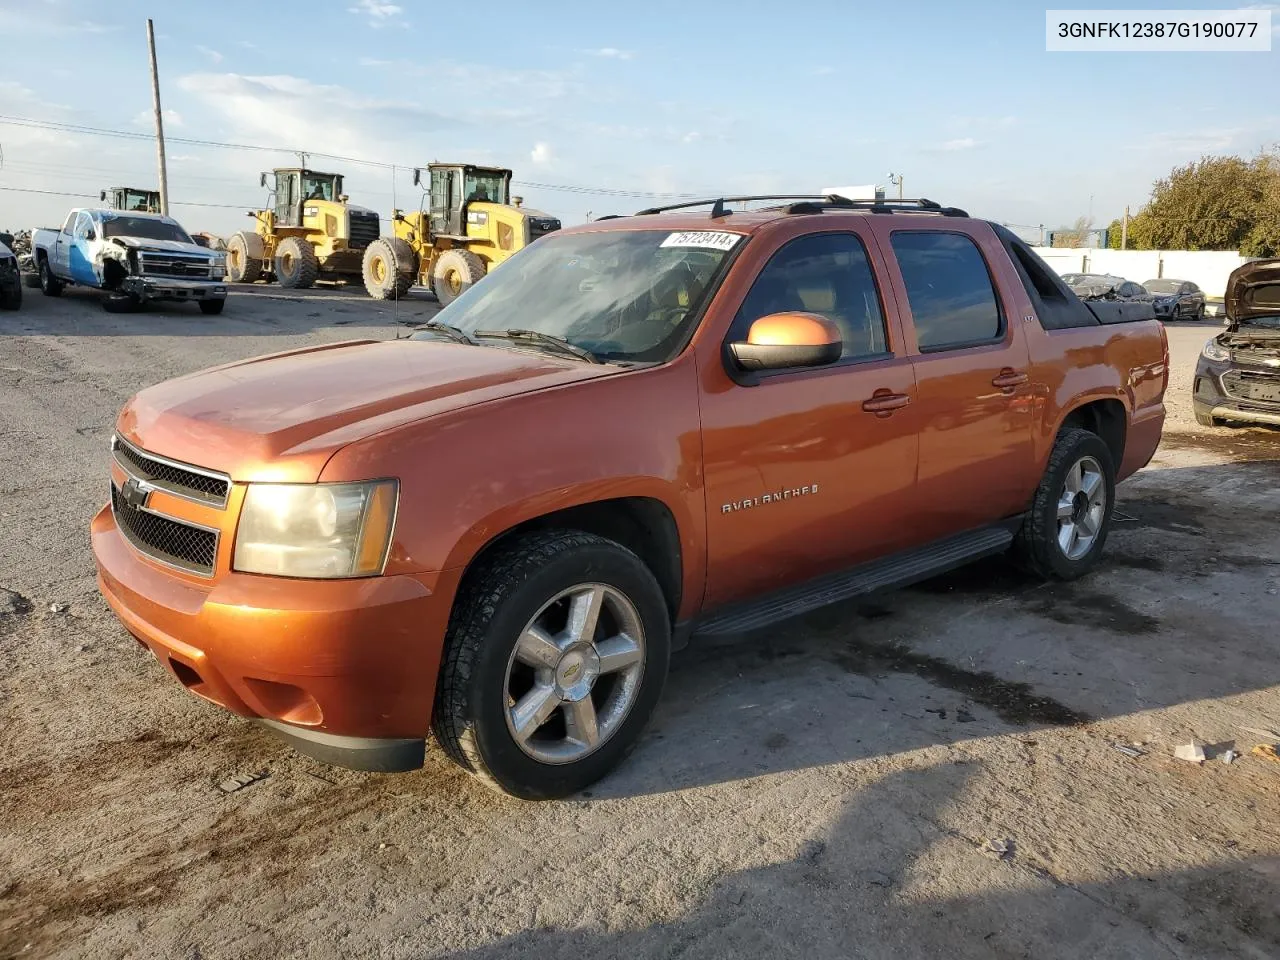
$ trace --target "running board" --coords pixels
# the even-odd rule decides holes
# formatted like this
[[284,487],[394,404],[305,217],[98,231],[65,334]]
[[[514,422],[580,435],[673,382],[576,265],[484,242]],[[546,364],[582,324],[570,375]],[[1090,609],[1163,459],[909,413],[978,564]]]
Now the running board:
[[908,586],[981,558],[1006,551],[1013,539],[1014,531],[1005,525],[979,529],[938,541],[928,546],[892,555],[772,593],[758,600],[735,604],[700,620],[693,629],[694,635],[723,635],[747,632],[838,602],[877,591]]

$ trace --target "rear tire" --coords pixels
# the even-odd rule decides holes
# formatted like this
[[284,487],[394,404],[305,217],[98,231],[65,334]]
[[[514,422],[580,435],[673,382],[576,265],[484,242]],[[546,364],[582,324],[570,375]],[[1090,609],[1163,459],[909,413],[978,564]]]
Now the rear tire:
[[40,288],[45,296],[56,297],[62,294],[65,285],[52,274],[47,259],[40,261],[39,271]]
[[217,315],[222,313],[226,302],[225,299],[198,300],[199,309],[203,315]]
[[228,280],[235,283],[254,283],[264,275],[265,245],[262,237],[255,233],[242,231],[233,235],[226,244],[226,268]]
[[1073,580],[1090,571],[1099,561],[1110,528],[1115,496],[1115,469],[1109,447],[1095,434],[1079,427],[1067,427],[1060,432],[1050,455],[1046,469],[1014,545],[1015,552],[1022,565],[1044,580]]
[[486,274],[485,262],[474,253],[468,250],[455,248],[444,252],[437,259],[433,269],[433,281],[432,288],[442,306],[449,304],[472,286]]
[[275,274],[281,287],[293,289],[306,289],[313,285],[319,274],[319,262],[314,250],[306,241],[296,237],[288,237],[277,245],[274,262]]
[[[613,541],[580,531],[552,530],[523,536],[493,550],[464,580],[451,615],[433,713],[434,735],[452,759],[493,789],[531,800],[564,797],[580,791],[612,770],[639,738],[660,697],[670,657],[670,618],[665,598],[653,574],[635,554]],[[531,698],[548,709],[529,708],[525,736],[517,734],[516,714]],[[533,644],[542,659],[530,658],[522,641],[536,631],[548,642]],[[576,629],[568,611],[580,610],[593,629]],[[595,596],[596,619],[587,615]]]
[[416,280],[418,271],[418,258],[411,245],[403,239],[393,237],[376,239],[366,249],[362,262],[362,276],[365,287],[370,297],[381,300],[402,299]]

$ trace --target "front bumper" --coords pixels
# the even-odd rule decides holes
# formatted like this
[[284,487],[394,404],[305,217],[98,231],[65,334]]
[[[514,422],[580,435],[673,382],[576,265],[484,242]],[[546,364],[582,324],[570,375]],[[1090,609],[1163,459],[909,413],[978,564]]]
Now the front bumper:
[[224,300],[227,295],[227,285],[223,282],[142,277],[131,276],[124,279],[121,284],[122,291],[144,301],[185,301]]
[[1202,355],[1198,360],[1193,385],[1193,409],[1197,415],[1218,420],[1229,420],[1280,426],[1280,402],[1234,396],[1224,378],[1229,373],[1242,373],[1261,383],[1273,383],[1280,396],[1280,368],[1210,360]]
[[422,765],[451,591],[440,594],[434,577],[390,576],[351,580],[309,581],[226,572],[214,580],[203,580],[163,567],[138,553],[120,532],[108,506],[93,519],[90,532],[101,593],[125,626],[188,691],[240,715],[260,720],[302,752],[331,763],[364,770],[408,770]]

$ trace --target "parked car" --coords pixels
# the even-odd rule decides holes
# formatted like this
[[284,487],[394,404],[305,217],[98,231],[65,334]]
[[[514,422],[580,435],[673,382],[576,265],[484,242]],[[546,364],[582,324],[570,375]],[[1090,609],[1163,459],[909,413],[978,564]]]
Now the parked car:
[[1040,578],[1074,580],[1098,564],[1110,528],[1116,483],[1146,465],[1160,441],[1169,362],[1166,335],[1147,304],[1081,302],[1027,245],[1004,227],[928,202],[862,202],[817,197],[757,211],[659,209],[555,232],[516,254],[405,339],[317,345],[185,376],[141,391],[119,413],[109,463],[112,499],[91,522],[100,591],[130,631],[194,694],[261,722],[306,754],[359,769],[404,770],[422,765],[428,730],[450,757],[491,786],[529,799],[565,796],[604,776],[636,741],[660,698],[671,651],[695,634],[740,634],[860,593],[911,583],[979,557],[1011,552]]
[[1141,301],[1148,301],[1153,299],[1141,285],[1118,276],[1101,274],[1067,274],[1062,278],[1080,299],[1111,299]]
[[1147,280],[1142,285],[1146,292],[1153,296],[1152,304],[1157,317],[1162,320],[1190,320],[1199,321],[1204,319],[1206,310],[1206,296],[1194,282],[1165,278]]
[[1198,361],[1193,386],[1193,407],[1197,422],[1208,427],[1223,422],[1271,424],[1280,427],[1280,258],[1254,260],[1239,267],[1229,276],[1225,296],[1227,328],[1207,342]]
[[11,248],[14,237],[7,233],[0,233],[0,309],[15,310],[20,308],[22,301],[22,280],[18,258]]
[[1222,319],[1226,317],[1225,306],[1225,301],[1224,297],[1206,296],[1204,316],[1208,319]]
[[163,215],[107,209],[73,208],[60,229],[36,229],[31,244],[42,290],[47,296],[60,296],[65,285],[76,284],[108,291],[103,307],[113,310],[128,310],[150,301],[195,301],[205,315],[221,313],[226,300],[225,255],[198,246],[176,220]]

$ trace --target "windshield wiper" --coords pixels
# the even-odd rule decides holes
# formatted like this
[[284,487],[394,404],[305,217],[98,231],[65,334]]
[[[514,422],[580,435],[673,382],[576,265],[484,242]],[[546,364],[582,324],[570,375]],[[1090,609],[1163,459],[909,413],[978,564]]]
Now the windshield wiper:
[[554,348],[563,354],[567,354],[591,363],[598,363],[602,362],[595,354],[586,349],[570,343],[561,338],[538,331],[527,329],[510,329],[506,330],[485,330],[475,331],[473,336],[477,338],[497,338],[515,340],[526,340]]
[[460,329],[449,324],[433,320],[412,326],[411,330],[426,330],[442,334],[449,339],[455,342],[471,345],[475,345],[475,341]]

